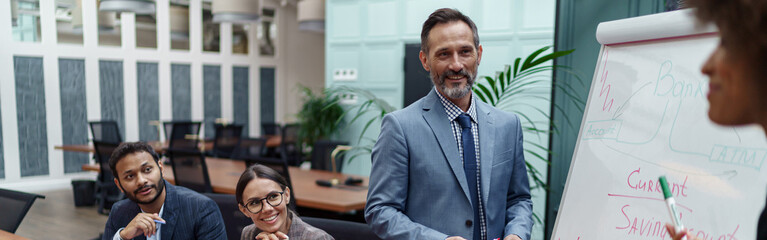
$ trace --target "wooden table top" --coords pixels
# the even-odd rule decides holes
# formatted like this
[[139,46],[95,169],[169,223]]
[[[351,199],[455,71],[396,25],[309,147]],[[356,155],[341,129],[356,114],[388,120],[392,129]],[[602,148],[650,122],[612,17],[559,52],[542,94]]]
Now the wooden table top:
[[0,240],[29,240],[28,238],[22,237],[9,232],[3,231],[5,230],[0,230]]
[[[366,203],[367,191],[367,187],[352,187],[342,186],[331,188],[318,186],[315,181],[318,180],[329,180],[334,178],[338,179],[342,182],[349,177],[361,178],[363,181],[362,186],[368,186],[368,177],[336,173],[320,170],[306,170],[290,166],[289,172],[293,185],[293,191],[297,206],[340,212],[346,212],[354,210],[363,210]],[[215,158],[206,158],[206,160],[212,187],[214,192],[219,193],[234,194],[237,182],[242,172],[247,168],[243,161],[229,159]],[[174,178],[172,167],[166,164],[163,167],[164,178],[174,184]],[[99,171],[98,165],[94,164],[84,164],[81,169],[89,171]]]
[[[84,144],[80,145],[58,145],[54,146],[54,149],[58,150],[75,152],[88,153],[94,153],[95,150],[92,144]],[[163,143],[156,141],[151,141],[146,142],[153,147],[156,152],[162,154],[167,147],[167,142]],[[281,136],[267,136],[266,147],[278,147],[281,143]],[[213,149],[213,142],[200,142],[200,149]]]

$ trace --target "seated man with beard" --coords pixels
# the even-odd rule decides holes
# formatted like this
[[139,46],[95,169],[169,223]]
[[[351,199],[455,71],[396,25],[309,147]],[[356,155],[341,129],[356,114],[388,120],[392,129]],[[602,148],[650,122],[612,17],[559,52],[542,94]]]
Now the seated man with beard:
[[128,198],[115,203],[112,208],[103,235],[104,240],[115,239],[227,239],[222,216],[214,201],[198,193],[183,187],[171,185],[163,179],[162,172],[163,165],[159,163],[159,156],[148,144],[140,142],[122,143],[113,153],[108,163],[115,177],[115,183]]

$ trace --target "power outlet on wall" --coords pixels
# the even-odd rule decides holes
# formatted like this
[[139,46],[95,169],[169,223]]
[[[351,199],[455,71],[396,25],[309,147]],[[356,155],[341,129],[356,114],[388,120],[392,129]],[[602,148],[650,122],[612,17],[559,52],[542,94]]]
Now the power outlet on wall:
[[338,81],[356,81],[358,73],[357,69],[351,68],[347,69],[335,69],[333,72],[333,80]]
[[357,104],[358,97],[356,94],[352,93],[342,93],[344,94],[340,94],[340,99],[339,103],[343,105],[353,105]]

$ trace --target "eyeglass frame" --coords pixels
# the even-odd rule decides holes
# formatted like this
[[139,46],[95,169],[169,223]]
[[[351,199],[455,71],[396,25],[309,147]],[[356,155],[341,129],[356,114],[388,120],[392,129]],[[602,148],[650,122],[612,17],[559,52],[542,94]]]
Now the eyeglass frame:
[[[262,210],[263,212],[264,206],[263,201],[266,200],[267,204],[268,204],[274,208],[276,206],[272,204],[267,200],[270,196],[273,193],[279,194],[280,198],[280,202],[275,205],[279,206],[284,200],[284,196],[285,190],[281,192],[270,192],[266,197],[258,199],[254,199],[250,201],[245,204],[243,204],[243,207],[249,212],[253,214],[259,214]],[[261,208],[259,211],[255,212],[251,211],[248,207],[249,203],[257,202],[261,203]]]

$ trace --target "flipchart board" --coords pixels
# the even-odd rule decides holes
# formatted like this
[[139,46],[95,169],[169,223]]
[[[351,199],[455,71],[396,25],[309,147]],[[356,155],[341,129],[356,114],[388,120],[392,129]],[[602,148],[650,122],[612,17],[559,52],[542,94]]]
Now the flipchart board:
[[658,176],[665,175],[680,210],[681,220],[693,233],[704,239],[755,239],[758,217],[764,205],[767,183],[765,162],[767,155],[767,144],[764,131],[757,126],[727,127],[714,124],[707,118],[708,104],[706,97],[708,89],[708,78],[700,72],[700,68],[718,43],[718,35],[714,26],[697,24],[690,9],[602,23],[598,26],[597,39],[602,46],[552,238],[556,240],[626,239],[670,239],[663,224],[671,221],[658,181]]

